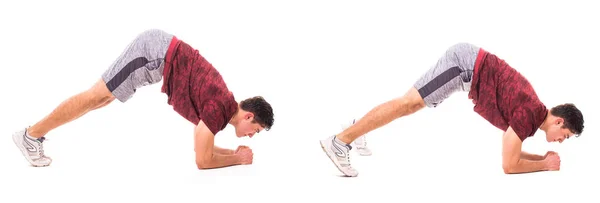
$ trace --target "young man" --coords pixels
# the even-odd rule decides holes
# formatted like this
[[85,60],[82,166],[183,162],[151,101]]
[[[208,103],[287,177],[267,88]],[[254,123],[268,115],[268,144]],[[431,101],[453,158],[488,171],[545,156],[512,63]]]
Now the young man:
[[73,96],[63,102],[47,116],[32,126],[23,129],[13,134],[13,141],[28,161],[34,166],[49,166],[53,160],[44,154],[43,143],[47,133],[60,126],[76,119],[91,111],[107,105],[112,102],[115,98],[124,103],[134,95],[136,89],[159,82],[164,79],[161,90],[168,96],[168,104],[173,106],[174,110],[195,125],[195,161],[199,169],[217,168],[242,164],[251,164],[253,160],[252,150],[246,146],[240,146],[235,150],[221,148],[214,145],[214,136],[229,124],[234,126],[237,137],[253,136],[263,130],[269,130],[274,122],[273,111],[269,103],[259,96],[246,99],[238,104],[218,71],[203,57],[193,48],[173,35],[157,29],[145,31],[135,38],[96,83],[89,89]]
[[550,151],[543,156],[526,153],[521,151],[522,142],[527,138],[534,135],[538,129],[544,131],[548,142],[562,142],[574,135],[578,136],[582,133],[584,126],[583,116],[579,109],[569,103],[556,106],[548,110],[544,104],[539,100],[532,86],[527,79],[497,56],[471,44],[461,43],[450,47],[443,56],[402,96],[379,105],[370,111],[353,125],[339,133],[319,142],[326,154],[334,164],[344,175],[352,177],[357,176],[358,172],[351,165],[349,152],[353,147],[347,144],[366,133],[385,125],[398,118],[412,114],[425,107],[435,108],[452,94],[458,91],[468,92],[468,96],[474,103],[474,110],[493,125],[503,131],[502,166],[506,174],[553,170],[559,170],[560,164],[560,159],[557,153]]

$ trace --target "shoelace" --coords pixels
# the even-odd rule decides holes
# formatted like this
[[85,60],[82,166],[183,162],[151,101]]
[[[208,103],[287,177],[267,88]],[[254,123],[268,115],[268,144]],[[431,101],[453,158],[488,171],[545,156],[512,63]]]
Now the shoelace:
[[348,165],[352,164],[350,162],[350,153],[351,155],[350,151],[352,148],[352,146],[350,145],[346,145],[347,148],[348,146],[348,153],[346,155]]
[[38,150],[40,154],[40,157],[46,157],[44,153],[43,144],[43,142],[47,139],[44,137],[42,137],[38,139],[35,141],[39,142],[39,148]]

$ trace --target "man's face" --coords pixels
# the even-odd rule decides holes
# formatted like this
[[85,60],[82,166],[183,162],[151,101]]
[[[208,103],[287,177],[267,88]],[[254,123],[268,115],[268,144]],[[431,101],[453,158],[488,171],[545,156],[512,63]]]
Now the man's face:
[[567,128],[563,128],[563,123],[562,119],[557,119],[549,128],[547,132],[546,131],[546,136],[547,142],[557,142],[561,143],[566,139],[570,138],[574,134]]
[[236,136],[241,138],[247,136],[251,138],[257,133],[261,132],[264,128],[259,124],[257,123],[253,123],[253,117],[245,117],[236,127]]

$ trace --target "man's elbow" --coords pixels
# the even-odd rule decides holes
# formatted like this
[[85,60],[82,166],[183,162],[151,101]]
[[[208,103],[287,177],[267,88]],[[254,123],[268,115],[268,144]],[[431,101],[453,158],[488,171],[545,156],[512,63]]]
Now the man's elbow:
[[503,170],[505,174],[511,174],[511,168],[508,166],[503,166]]
[[515,172],[515,165],[513,164],[506,164],[506,163],[502,165],[503,170],[505,174],[514,174]]
[[211,163],[210,165],[210,160],[197,160],[196,163],[198,169],[202,170],[204,169],[208,169],[212,168]]
[[208,164],[197,162],[196,164],[198,169],[201,170],[210,168],[208,166]]

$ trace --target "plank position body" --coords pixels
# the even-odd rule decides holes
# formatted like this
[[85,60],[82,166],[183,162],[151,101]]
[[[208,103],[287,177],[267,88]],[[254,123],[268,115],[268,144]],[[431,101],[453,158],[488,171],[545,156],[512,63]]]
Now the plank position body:
[[502,59],[484,49],[468,43],[459,43],[449,48],[437,62],[402,96],[376,106],[354,124],[337,134],[320,141],[321,146],[328,157],[333,163],[344,175],[353,177],[358,175],[358,171],[351,166],[350,157],[351,143],[359,137],[373,130],[381,127],[396,119],[413,114],[425,107],[435,108],[454,93],[459,91],[468,92],[468,97],[474,104],[474,111],[495,126],[503,131],[502,152],[502,166],[505,173],[509,174],[553,170],[560,170],[560,159],[558,153],[550,151],[543,155],[530,154],[521,150],[522,143],[525,139],[534,135],[538,129],[545,132],[547,142],[562,142],[574,135],[579,136],[584,129],[582,112],[572,103],[565,103],[549,109],[540,101],[534,89],[527,79]]
[[239,146],[236,150],[221,148],[214,145],[214,137],[229,124],[233,126],[237,137],[253,136],[263,130],[269,130],[274,122],[272,106],[262,97],[257,96],[243,100],[238,103],[228,88],[220,73],[195,49],[173,35],[162,30],[152,29],[140,33],[128,46],[92,87],[65,100],[48,115],[33,125],[22,129],[13,134],[13,140],[28,162],[34,166],[49,166],[53,160],[44,153],[43,146],[45,135],[54,129],[76,119],[92,111],[108,105],[116,99],[124,103],[132,97],[138,88],[145,86],[162,82],[161,91],[168,96],[168,103],[179,114],[195,125],[194,135],[195,161],[199,169],[216,168],[244,164],[251,164],[253,159],[252,150],[246,146]]

